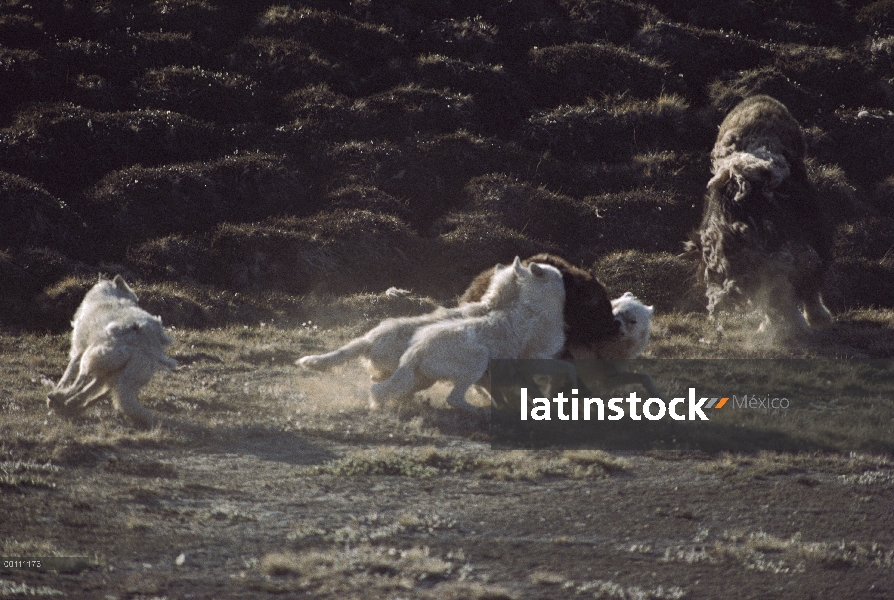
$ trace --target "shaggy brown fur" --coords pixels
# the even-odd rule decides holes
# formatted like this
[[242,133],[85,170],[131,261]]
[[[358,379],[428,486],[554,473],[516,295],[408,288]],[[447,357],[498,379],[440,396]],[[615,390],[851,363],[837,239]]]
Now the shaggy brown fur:
[[[603,285],[587,271],[574,266],[562,258],[548,253],[541,253],[522,261],[525,266],[533,262],[551,265],[557,268],[562,274],[566,297],[563,314],[566,327],[566,344],[561,357],[571,358],[567,349],[574,347],[592,347],[618,335],[620,326],[613,315],[611,301]],[[489,285],[494,269],[490,268],[476,276],[459,300],[460,305],[480,300]]]
[[806,330],[831,322],[831,317],[820,296],[824,275],[832,261],[832,230],[804,166],[805,142],[801,128],[783,104],[768,96],[755,96],[742,101],[722,122],[712,154],[712,177],[705,198],[702,222],[687,244],[685,256],[701,261],[700,276],[706,286],[708,309],[712,319],[720,312],[747,303],[763,310],[770,325],[780,327],[782,331]]

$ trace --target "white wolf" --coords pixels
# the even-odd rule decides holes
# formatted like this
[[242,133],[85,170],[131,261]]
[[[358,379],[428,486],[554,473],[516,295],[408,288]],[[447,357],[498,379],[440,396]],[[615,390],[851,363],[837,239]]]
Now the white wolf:
[[[401,356],[398,369],[386,380],[373,385],[371,391],[371,408],[386,400],[405,398],[442,380],[452,381],[454,386],[447,398],[448,405],[458,408],[472,408],[465,400],[465,392],[485,375],[490,359],[538,358],[543,359],[553,358],[562,350],[565,340],[563,311],[565,299],[565,289],[560,271],[552,266],[533,263],[524,268],[518,259],[508,268],[520,284],[519,297],[508,305],[489,311],[486,315],[453,319],[429,325],[416,331],[406,352]],[[493,279],[505,276],[505,269],[497,272]]]
[[[48,407],[63,414],[76,415],[111,392],[114,408],[140,425],[149,425],[156,420],[154,413],[139,404],[138,395],[140,388],[147,384],[157,370],[169,370],[176,367],[176,361],[165,356],[165,350],[173,341],[164,331],[160,318],[152,315],[137,306],[138,298],[122,277],[118,275],[112,280],[100,280],[85,296],[74,317],[70,361],[63,376],[48,396]],[[69,384],[76,371],[78,376]]]
[[386,319],[363,336],[356,338],[340,348],[327,354],[306,356],[296,361],[297,365],[316,370],[324,370],[358,357],[363,357],[372,380],[376,382],[386,379],[398,368],[401,357],[409,346],[414,334],[422,327],[450,319],[482,316],[493,310],[506,308],[519,297],[520,283],[517,269],[522,269],[520,259],[516,257],[515,261],[509,268],[498,264],[495,275],[481,300],[450,309],[441,308],[424,315]]

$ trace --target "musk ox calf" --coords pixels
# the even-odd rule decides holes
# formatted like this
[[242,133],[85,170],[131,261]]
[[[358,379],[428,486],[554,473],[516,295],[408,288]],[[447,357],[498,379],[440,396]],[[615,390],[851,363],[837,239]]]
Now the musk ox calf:
[[619,335],[588,347],[585,351],[580,351],[575,358],[582,359],[586,358],[599,360],[580,360],[575,363],[579,380],[579,387],[593,394],[593,390],[604,390],[609,391],[619,386],[629,384],[639,384],[645,388],[651,397],[662,397],[648,373],[630,371],[627,362],[640,356],[645,350],[649,341],[651,330],[651,323],[654,312],[653,307],[644,305],[630,292],[626,292],[620,297],[611,301],[613,313],[621,328]]
[[156,371],[173,369],[178,363],[165,355],[165,349],[173,342],[164,330],[159,317],[153,316],[137,306],[138,298],[119,274],[111,281],[101,279],[85,296],[74,317],[70,361],[61,379],[47,397],[49,409],[67,415],[77,415],[110,393],[115,409],[142,426],[151,425],[156,419],[153,412],[141,406],[138,400],[139,389],[148,383]]
[[761,327],[770,326],[783,333],[805,332],[831,322],[831,316],[820,295],[825,274],[832,261],[832,228],[805,168],[805,140],[801,128],[783,104],[767,95],[749,97],[732,110],[722,123],[711,155],[713,178],[709,181],[701,224],[688,241],[684,255],[700,261],[699,274],[705,285],[710,317],[716,322],[719,312],[747,304],[764,312],[765,320]]
[[[526,259],[523,264],[537,263],[550,265],[558,269],[562,275],[565,294],[565,304],[563,310],[566,338],[565,346],[560,353],[561,358],[570,358],[577,354],[586,354],[586,350],[617,337],[620,329],[620,323],[616,320],[608,293],[602,284],[588,272],[572,265],[560,257],[546,253],[541,253]],[[460,306],[478,301],[488,287],[494,268],[479,273],[459,299]]]
[[622,296],[612,301],[613,313],[621,328],[620,335],[600,345],[593,357],[612,360],[621,359],[635,359],[643,353],[648,345],[651,331],[651,322],[654,312],[654,308],[643,304],[630,292],[626,292]]

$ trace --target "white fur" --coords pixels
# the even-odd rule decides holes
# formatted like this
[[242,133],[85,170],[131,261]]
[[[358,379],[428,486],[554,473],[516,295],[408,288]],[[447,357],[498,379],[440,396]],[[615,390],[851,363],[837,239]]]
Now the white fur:
[[358,357],[365,359],[367,369],[373,381],[385,380],[398,368],[401,357],[410,345],[411,339],[419,328],[446,320],[482,316],[493,310],[506,308],[518,298],[520,291],[520,282],[514,270],[521,260],[517,259],[509,268],[498,264],[487,291],[480,301],[471,303],[452,309],[439,308],[431,313],[417,316],[386,319],[368,333],[329,353],[302,357],[295,364],[314,370],[324,370]]
[[[488,312],[484,315],[447,320],[423,327],[415,333],[407,350],[400,359],[399,368],[386,380],[371,386],[371,406],[376,407],[380,402],[408,397],[440,380],[451,380],[454,386],[447,399],[449,405],[460,408],[470,408],[464,397],[469,387],[483,378],[490,359],[553,358],[562,350],[565,341],[563,312],[565,292],[562,275],[555,267],[534,263],[524,268],[517,257],[511,268],[511,273],[520,283],[520,291],[516,301]],[[494,277],[505,276],[505,271]]]
[[[137,297],[121,276],[116,276],[113,281],[101,280],[86,295],[74,316],[70,361],[63,376],[48,396],[48,408],[67,414],[78,414],[111,392],[114,408],[141,425],[151,424],[155,420],[154,413],[140,405],[138,398],[139,389],[148,383],[156,371],[173,369],[178,363],[165,355],[165,349],[173,342],[162,327],[161,319],[148,313],[137,306]],[[78,376],[69,384],[76,371]]]
[[612,301],[613,313],[620,324],[620,336],[629,342],[626,356],[619,356],[616,358],[632,359],[637,357],[644,351],[648,344],[650,336],[651,322],[654,312],[653,306],[644,306],[631,292],[626,292],[620,297]]

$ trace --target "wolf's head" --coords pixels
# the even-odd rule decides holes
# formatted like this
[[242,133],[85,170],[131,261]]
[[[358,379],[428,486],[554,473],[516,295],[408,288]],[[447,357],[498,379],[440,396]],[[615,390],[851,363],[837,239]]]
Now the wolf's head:
[[121,275],[116,275],[111,281],[100,276],[98,281],[88,293],[84,300],[104,298],[116,298],[128,300],[134,303],[138,303],[138,297]]
[[497,264],[493,269],[493,273],[486,291],[480,300],[492,309],[500,309],[508,307],[518,298],[521,285],[521,276],[524,269],[521,265],[520,257],[516,257],[513,263],[508,266]]
[[546,264],[532,262],[526,267],[519,264],[516,268],[517,276],[522,283],[521,302],[541,314],[551,311],[562,317],[564,312],[566,293],[563,275],[556,267]]

